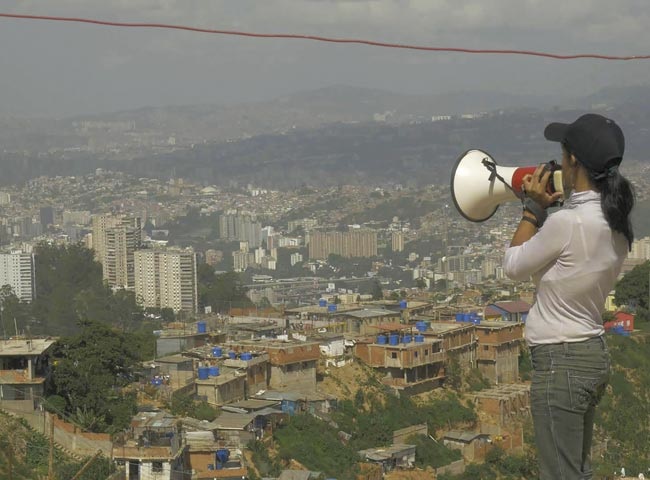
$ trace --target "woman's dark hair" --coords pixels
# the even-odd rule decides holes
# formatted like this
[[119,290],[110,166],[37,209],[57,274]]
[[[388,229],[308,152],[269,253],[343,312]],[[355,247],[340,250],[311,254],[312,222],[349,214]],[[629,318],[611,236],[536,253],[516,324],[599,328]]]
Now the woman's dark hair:
[[[588,168],[586,168],[593,186],[601,193],[601,207],[605,218],[612,230],[622,233],[626,238],[628,242],[628,246],[630,250],[634,239],[633,229],[630,218],[630,214],[635,202],[635,195],[634,190],[630,182],[619,172],[618,164],[613,164],[604,172],[596,172]],[[563,142],[562,146],[568,154],[572,154],[570,147]]]
[[619,171],[617,166],[613,166],[608,169],[604,175],[588,170],[589,175],[594,185],[601,194],[601,205],[603,213],[611,229],[622,233],[628,241],[628,245],[630,250],[634,239],[633,229],[630,219],[630,214],[635,202],[635,196],[633,188],[631,184]]

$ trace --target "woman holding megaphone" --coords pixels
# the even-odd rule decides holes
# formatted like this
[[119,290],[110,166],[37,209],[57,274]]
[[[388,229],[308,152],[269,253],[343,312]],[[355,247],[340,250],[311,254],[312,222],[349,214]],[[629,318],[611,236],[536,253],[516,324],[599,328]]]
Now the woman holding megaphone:
[[[590,458],[595,408],[604,393],[610,374],[610,357],[605,340],[601,314],[607,296],[613,287],[634,237],[629,215],[634,204],[634,195],[631,185],[618,170],[624,151],[624,135],[619,126],[612,120],[597,114],[585,114],[570,124],[550,123],[543,132],[547,140],[561,143],[562,152],[562,180],[564,193],[549,193],[547,185],[551,173],[542,165],[531,175],[523,178],[523,216],[504,257],[504,271],[510,278],[523,281],[531,277],[537,288],[535,301],[526,320],[525,333],[533,364],[531,407],[542,480],[592,479]],[[562,196],[566,198],[563,208],[551,215],[545,210]]]

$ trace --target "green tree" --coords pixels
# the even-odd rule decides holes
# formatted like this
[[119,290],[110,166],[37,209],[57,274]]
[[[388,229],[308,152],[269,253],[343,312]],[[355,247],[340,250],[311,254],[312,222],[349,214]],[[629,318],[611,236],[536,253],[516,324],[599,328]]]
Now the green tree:
[[614,302],[619,306],[627,305],[634,309],[638,307],[646,309],[650,309],[648,302],[650,293],[649,289],[650,275],[650,261],[647,261],[642,264],[636,266],[630,271],[616,284]]
[[11,332],[15,325],[22,330],[31,325],[30,304],[22,301],[15,295],[10,285],[5,285],[0,288],[0,304],[2,325],[0,325],[4,332]]
[[101,265],[94,260],[93,252],[80,244],[66,245],[52,245],[41,243],[35,247],[35,269],[37,273],[35,283],[36,297],[28,309],[28,314],[34,326],[34,333],[54,335],[72,335],[78,333],[80,324],[89,321],[98,321],[128,330],[139,327],[142,320],[142,310],[136,305],[134,293],[124,290],[114,292],[103,283]]
[[118,431],[128,425],[131,415],[135,413],[135,397],[121,392],[122,388],[131,382],[134,366],[141,360],[140,351],[135,344],[127,339],[125,334],[115,331],[103,323],[89,321],[83,324],[80,334],[70,337],[63,337],[57,343],[53,353],[53,362],[54,366],[51,384],[48,385],[48,394],[63,397],[66,402],[65,413],[75,416],[82,425],[93,431]]
[[450,387],[457,391],[459,391],[462,387],[462,371],[458,357],[458,355],[453,354],[449,354],[449,360],[448,365],[446,369],[446,384]]
[[219,275],[215,275],[213,271],[211,275],[202,267],[202,279],[203,283],[199,285],[199,290],[200,304],[204,306],[211,306],[214,312],[229,312],[230,308],[237,307],[250,307],[254,305],[246,295],[247,289],[242,283],[240,275],[235,272],[229,272]]
[[380,283],[377,279],[374,279],[373,283],[372,284],[371,291],[372,299],[375,300],[382,300],[383,298],[383,290]]
[[531,379],[532,373],[532,359],[530,355],[529,349],[526,347],[521,347],[520,354],[518,360],[519,374],[522,381],[527,381]]
[[258,307],[263,309],[271,307],[272,305],[269,299],[265,296],[261,298],[258,304]]

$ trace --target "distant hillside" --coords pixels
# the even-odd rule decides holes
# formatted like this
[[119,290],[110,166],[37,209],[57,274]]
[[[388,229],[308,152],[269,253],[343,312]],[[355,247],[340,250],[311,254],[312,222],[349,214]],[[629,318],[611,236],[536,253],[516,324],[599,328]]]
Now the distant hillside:
[[[500,165],[522,165],[546,161],[559,153],[542,136],[543,125],[552,120],[571,120],[584,111],[577,106],[581,103],[592,105],[614,117],[623,125],[628,141],[626,159],[647,161],[650,144],[650,87],[608,89],[563,105],[563,109],[507,108],[507,104],[520,105],[526,101],[534,103],[542,99],[523,99],[507,95],[472,93],[431,97],[400,95],[375,90],[346,87],[332,87],[277,99],[271,102],[222,107],[202,106],[155,108],[53,121],[5,120],[0,126],[0,164],[3,169],[0,184],[20,182],[39,175],[75,175],[93,172],[98,167],[123,171],[141,176],[156,175],[161,178],[182,177],[206,184],[249,183],[281,188],[306,184],[381,183],[446,184],[455,159],[468,148],[481,148],[494,155]],[[151,135],[196,139],[192,146],[177,146],[173,153],[160,153],[160,149],[145,147],[95,154],[72,147],[91,143],[93,127],[103,132],[109,145],[122,139]],[[431,116],[483,110],[490,111],[479,118],[468,119],[457,116],[450,120],[431,121]],[[42,153],[53,145],[58,149],[48,156]],[[10,145],[19,145],[20,149],[11,151]],[[376,113],[382,121],[373,121]],[[497,104],[504,108],[490,110]],[[239,139],[225,142],[225,138]]]
[[[168,154],[142,157],[119,167],[138,175],[147,175],[154,171],[164,179],[174,175],[206,183],[222,184],[230,182],[252,183],[284,188],[307,184],[327,185],[369,183],[446,184],[449,180],[451,169],[458,156],[470,148],[480,148],[490,153],[503,165],[527,165],[549,160],[560,153],[542,137],[543,126],[554,119],[575,118],[577,111],[557,113],[527,110],[491,114],[477,119],[457,119],[445,121],[394,125],[373,122],[360,124],[334,124],[311,130],[296,130],[283,135],[264,135],[237,142],[203,144]],[[650,144],[650,132],[645,127],[650,124],[650,107],[640,115],[627,116],[625,109],[611,111],[622,124],[628,138],[626,158],[645,162]]]
[[402,123],[417,120],[430,120],[432,116],[454,115],[507,108],[536,107],[545,108],[554,104],[550,97],[520,96],[490,91],[476,92],[459,92],[440,95],[409,95],[374,89],[338,85],[310,91],[301,92],[265,102],[244,103],[232,105],[202,105],[149,108],[97,115],[78,116],[69,120],[76,122],[87,120],[116,121],[132,121],[138,131],[151,129],[195,141],[220,141],[264,134],[287,132],[295,128],[314,128],[331,123],[346,123],[365,122],[381,119],[390,123]]

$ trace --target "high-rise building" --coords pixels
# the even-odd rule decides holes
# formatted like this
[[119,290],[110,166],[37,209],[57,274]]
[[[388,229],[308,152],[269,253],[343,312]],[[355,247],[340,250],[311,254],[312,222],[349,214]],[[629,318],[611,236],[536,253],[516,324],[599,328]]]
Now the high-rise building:
[[44,230],[50,225],[54,225],[54,208],[50,206],[40,207],[40,224]]
[[402,252],[404,249],[404,234],[401,232],[392,232],[391,239],[391,241],[392,251],[397,252]]
[[182,311],[196,313],[198,304],[196,254],[192,249],[145,249],[134,252],[134,279],[136,300],[145,307],[158,308],[170,308],[176,312]]
[[245,214],[237,214],[228,213],[219,216],[219,234],[221,239],[232,240],[247,241],[251,248],[260,247],[262,240],[262,229],[261,224],[256,220],[254,216]]
[[120,226],[116,227],[108,228],[105,233],[105,249],[103,267],[103,279],[112,287],[129,289],[134,287],[134,252],[140,247],[141,231],[138,229]]
[[35,281],[34,254],[30,253],[23,253],[20,251],[12,251],[14,252],[0,254],[0,286],[9,285],[14,293],[21,301],[30,302],[35,298]]
[[635,240],[632,244],[630,253],[628,254],[628,258],[633,259],[644,259],[646,260],[650,259],[650,237],[645,237],[640,239]]
[[141,245],[142,236],[141,221],[139,217],[104,215],[95,215],[92,220],[93,228],[92,243],[95,254],[95,259],[102,264],[103,278],[112,288],[134,288],[134,253]]
[[290,256],[290,262],[291,266],[295,266],[294,265],[303,261],[303,255],[297,252],[296,253],[292,253]]
[[160,281],[159,274],[159,258],[155,249],[143,249],[134,252],[134,288],[137,302],[146,308],[160,308],[160,296],[159,285]]
[[135,228],[141,230],[142,227],[141,218],[123,215],[102,214],[102,215],[92,215],[93,250],[95,251],[95,260],[103,264],[105,253],[105,234],[107,229],[120,226]]
[[239,251],[232,252],[233,262],[233,270],[237,272],[242,272],[246,270],[250,265],[254,264],[255,257],[253,253]]
[[219,238],[227,240],[238,240],[239,238],[237,234],[236,227],[236,219],[237,215],[231,214],[225,214],[219,216]]
[[223,252],[220,250],[209,249],[205,251],[205,263],[211,266],[213,266],[217,264],[222,261],[223,257]]
[[313,229],[318,225],[318,221],[315,219],[304,218],[306,219],[293,220],[288,222],[288,229],[287,229],[289,233],[293,232],[298,229],[302,229],[305,232],[309,231]]
[[309,239],[309,259],[326,259],[330,254],[334,254],[342,256],[346,258],[359,257],[372,257],[377,255],[377,232],[370,230],[355,230],[346,232],[311,232]]
[[89,211],[69,211],[67,210],[62,213],[62,220],[64,225],[85,225],[89,224],[91,220],[91,216]]

